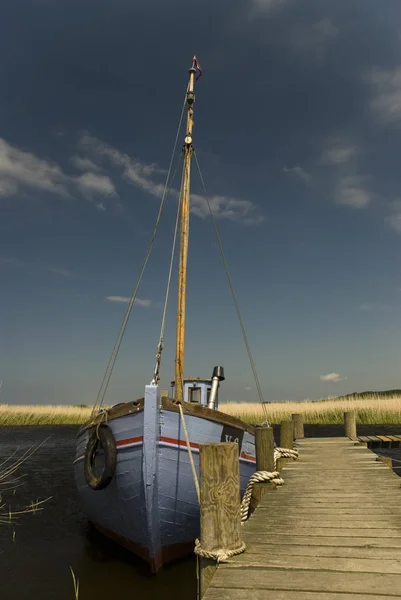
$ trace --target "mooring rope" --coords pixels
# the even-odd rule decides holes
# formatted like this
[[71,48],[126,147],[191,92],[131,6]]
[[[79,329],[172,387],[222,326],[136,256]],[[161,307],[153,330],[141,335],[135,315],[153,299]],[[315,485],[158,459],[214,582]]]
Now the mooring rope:
[[244,552],[246,548],[245,542],[242,542],[241,546],[235,549],[230,550],[228,549],[220,549],[216,551],[206,551],[201,547],[200,540],[196,538],[194,552],[198,557],[214,560],[218,563],[226,562],[228,558],[238,555]]
[[182,406],[182,404],[178,402],[179,411],[181,416],[181,420],[183,428],[187,446],[191,468],[195,486],[199,504],[200,504],[200,490],[199,483],[194,462],[189,438]]

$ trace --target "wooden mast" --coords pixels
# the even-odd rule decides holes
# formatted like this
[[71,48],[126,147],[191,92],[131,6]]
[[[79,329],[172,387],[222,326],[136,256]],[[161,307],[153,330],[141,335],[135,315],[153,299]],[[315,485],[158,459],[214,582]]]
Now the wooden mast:
[[189,226],[190,200],[190,176],[191,160],[193,152],[192,140],[193,120],[193,106],[195,98],[194,91],[194,85],[196,69],[196,57],[194,57],[191,68],[189,70],[189,83],[187,93],[187,121],[185,141],[183,149],[184,161],[181,186],[180,201],[180,245],[179,264],[178,287],[178,299],[176,333],[175,385],[175,400],[182,402],[184,399],[183,381],[184,375],[184,355],[185,333],[186,295]]

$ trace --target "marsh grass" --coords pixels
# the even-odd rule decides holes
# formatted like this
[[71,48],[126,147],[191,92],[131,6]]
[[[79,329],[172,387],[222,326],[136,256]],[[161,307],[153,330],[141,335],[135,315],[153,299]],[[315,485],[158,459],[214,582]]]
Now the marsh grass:
[[[355,409],[358,413],[358,422],[362,424],[401,424],[401,395],[387,396],[373,393],[362,397],[357,395],[329,400],[325,400],[298,402],[275,402],[264,405],[269,419],[274,424],[291,417],[291,413],[302,413],[304,417],[304,422],[310,424],[343,424],[343,412]],[[70,425],[79,425],[84,423],[91,417],[92,407],[83,405],[72,406],[48,405],[11,405],[1,404],[0,409],[0,426],[11,426]],[[219,410],[240,418],[251,423],[263,422],[265,418],[263,407],[260,403],[247,403],[220,403]]]
[[[378,393],[362,398],[355,396],[351,396],[329,400],[297,402],[280,402],[265,404],[266,413],[269,420],[272,424],[277,424],[284,420],[291,419],[292,413],[302,413],[305,424],[342,424],[344,419],[344,412],[355,410],[357,414],[357,422],[363,424],[401,425],[401,396],[382,397]],[[219,406],[220,410],[250,423],[261,423],[266,419],[264,409],[260,403],[226,403]]]
[[90,418],[92,406],[73,406],[51,405],[14,405],[0,404],[0,426],[30,426],[53,425],[77,425],[82,424]]

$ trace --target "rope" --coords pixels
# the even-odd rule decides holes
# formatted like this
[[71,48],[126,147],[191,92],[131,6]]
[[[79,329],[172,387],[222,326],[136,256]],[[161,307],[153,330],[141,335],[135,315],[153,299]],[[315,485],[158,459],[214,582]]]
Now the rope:
[[294,460],[298,460],[299,454],[298,450],[278,447],[277,446],[274,450],[274,468],[277,469],[277,464],[279,459],[282,458],[290,458]]
[[247,335],[237,299],[230,273],[217,226],[216,221],[211,206],[202,174],[200,168],[196,152],[194,151],[194,155],[205,198],[207,203],[213,226],[225,269],[234,303],[241,328],[248,355],[259,397],[261,403],[265,414],[265,420],[266,424],[269,424],[268,413],[265,405],[261,387],[252,355]]
[[[156,357],[156,362],[153,380],[152,383],[157,384],[160,379],[161,357],[163,349],[165,325],[168,302],[170,291],[174,259],[179,222],[181,210],[181,202],[178,202],[176,219],[170,262],[165,298],[159,341]],[[178,166],[178,162],[172,179],[174,181]]]
[[207,551],[202,548],[199,539],[195,539],[195,547],[194,551],[197,556],[217,561],[218,564],[223,562],[227,562],[227,559],[236,555],[238,555],[244,552],[246,548],[245,542],[242,542],[241,546],[235,549],[230,550],[228,549],[221,549],[214,551]]
[[115,363],[122,341],[125,331],[139,288],[145,270],[150,256],[158,229],[159,224],[165,207],[166,201],[170,188],[167,191],[167,186],[169,182],[173,162],[183,118],[186,101],[186,96],[185,96],[176,135],[165,184],[154,230],[152,234],[137,282],[130,299],[125,316],[119,330],[115,344],[106,368],[96,400],[94,404],[92,414],[95,413],[97,405],[102,406],[114,367]]
[[178,403],[179,411],[180,411],[181,419],[182,424],[186,441],[192,472],[195,486],[199,504],[200,504],[200,492],[199,483],[196,471],[191,448],[187,429],[184,416],[182,405],[181,403]]
[[241,520],[242,524],[248,520],[252,494],[255,483],[273,483],[278,486],[283,485],[284,481],[280,476],[278,471],[271,472],[267,471],[256,471],[250,478],[247,485],[241,504]]

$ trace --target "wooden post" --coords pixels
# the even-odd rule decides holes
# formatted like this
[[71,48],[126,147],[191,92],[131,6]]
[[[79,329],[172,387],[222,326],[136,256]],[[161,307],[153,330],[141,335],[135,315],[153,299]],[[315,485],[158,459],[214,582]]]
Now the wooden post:
[[356,439],[357,437],[356,422],[356,415],[355,411],[350,411],[344,413],[345,436],[351,439]]
[[391,469],[392,469],[392,459],[391,457],[381,456],[377,456],[376,461],[382,462],[383,463]]
[[[273,429],[268,426],[256,426],[255,429],[256,465],[256,470],[274,472],[274,440]],[[255,509],[267,490],[277,487],[272,484],[266,483],[256,483],[253,488],[251,503],[251,510]]]
[[291,449],[293,448],[294,430],[294,423],[291,419],[287,421],[282,421],[280,425],[280,447]]
[[[240,511],[240,488],[238,443],[220,443],[200,444],[200,537],[201,547],[204,551],[215,552],[222,549],[231,550],[238,548],[242,545]],[[217,567],[215,560],[200,558],[200,570],[199,593],[200,599],[204,595]]]
[[[293,449],[294,429],[294,423],[292,419],[287,421],[282,421],[280,425],[280,447],[291,449]],[[280,471],[282,470],[284,466],[290,459],[286,458],[280,458],[278,461],[277,470]]]
[[294,422],[294,438],[296,439],[300,439],[304,438],[304,432],[303,415],[299,413],[300,414],[292,414],[292,419]]

